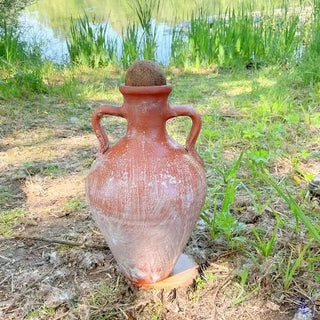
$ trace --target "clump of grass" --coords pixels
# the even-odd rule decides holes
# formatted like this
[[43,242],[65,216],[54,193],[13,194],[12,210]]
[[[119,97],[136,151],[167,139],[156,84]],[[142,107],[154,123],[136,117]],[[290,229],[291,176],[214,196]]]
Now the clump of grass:
[[278,218],[274,228],[270,236],[266,234],[264,234],[259,230],[255,227],[252,227],[252,232],[256,239],[255,241],[251,241],[250,243],[255,247],[259,254],[260,254],[264,257],[268,257],[272,254],[276,240],[276,239],[278,232],[280,223],[280,219]]
[[82,199],[74,198],[76,199],[72,199],[66,204],[65,209],[66,213],[71,214],[76,214],[80,212],[84,209],[86,208],[86,204],[84,200]]
[[221,197],[221,193],[218,191],[220,187],[209,190],[210,198],[211,206],[202,213],[201,217],[204,221],[208,227],[210,233],[211,239],[215,239],[220,234],[224,234],[226,237],[229,244],[233,234],[240,230],[242,226],[235,218],[232,214],[230,209],[233,202],[235,198],[235,194],[238,182],[235,178],[240,166],[242,160],[243,154],[241,154],[237,160],[230,169],[225,171],[226,172],[221,172],[224,182],[224,191],[222,194],[223,198],[221,208],[218,208],[217,204],[218,202],[218,197]]
[[305,256],[307,251],[311,245],[314,239],[310,239],[308,243],[304,245],[303,249],[302,249],[297,258],[293,263],[292,259],[293,251],[291,250],[290,256],[288,260],[287,265],[284,271],[283,280],[283,288],[286,292],[289,289],[295,274],[303,262],[304,256]]
[[42,306],[42,307],[28,311],[26,316],[25,317],[26,320],[38,320],[47,319],[50,317],[54,316],[56,313],[56,309],[52,307],[50,307]]
[[13,210],[4,211],[0,212],[0,235],[7,236],[11,235],[14,226],[18,221],[22,219],[25,213],[23,209],[11,209]]
[[106,44],[107,24],[103,25],[95,25],[95,18],[91,22],[87,14],[83,14],[85,15],[75,20],[71,17],[70,36],[67,42],[67,46],[71,62],[75,64],[83,65],[95,68],[107,65],[111,61],[115,53],[115,47],[112,41]]

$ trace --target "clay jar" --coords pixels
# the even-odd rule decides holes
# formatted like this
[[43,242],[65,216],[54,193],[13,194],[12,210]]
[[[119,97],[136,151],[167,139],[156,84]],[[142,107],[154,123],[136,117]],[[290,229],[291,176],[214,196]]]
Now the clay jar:
[[[120,90],[125,100],[121,107],[108,105],[100,107],[94,112],[92,119],[93,127],[100,143],[100,153],[93,165],[86,181],[86,191],[92,214],[108,244],[122,272],[133,282],[139,285],[157,282],[169,276],[191,233],[204,202],[206,193],[206,180],[203,164],[195,149],[195,144],[201,128],[201,118],[193,108],[185,106],[169,106],[168,97],[172,89],[171,85],[137,87],[121,85]],[[100,118],[105,115],[118,116],[127,119],[127,134],[115,145],[110,148],[108,139],[100,124]],[[192,120],[192,126],[185,147],[181,146],[166,133],[166,121],[177,116],[189,116]]]

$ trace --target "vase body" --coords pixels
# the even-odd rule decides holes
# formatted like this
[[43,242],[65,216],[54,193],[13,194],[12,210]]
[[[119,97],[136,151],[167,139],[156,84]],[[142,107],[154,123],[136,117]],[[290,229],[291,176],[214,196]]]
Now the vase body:
[[[102,107],[95,112],[93,118],[93,125],[100,143],[101,152],[93,164],[86,181],[86,192],[92,215],[106,240],[122,272],[133,282],[139,284],[154,283],[169,276],[179,256],[186,245],[204,202],[206,193],[206,179],[202,162],[194,148],[194,144],[199,133],[201,124],[200,118],[194,109],[187,107],[171,107],[168,103],[168,96],[171,90],[171,85],[152,87],[137,87],[121,86],[120,90],[125,98],[122,107],[108,106]],[[100,117],[107,114],[127,118],[127,134],[115,145],[109,148],[107,138],[99,123]],[[190,116],[194,122],[185,147],[181,146],[166,133],[166,120],[178,116]]]

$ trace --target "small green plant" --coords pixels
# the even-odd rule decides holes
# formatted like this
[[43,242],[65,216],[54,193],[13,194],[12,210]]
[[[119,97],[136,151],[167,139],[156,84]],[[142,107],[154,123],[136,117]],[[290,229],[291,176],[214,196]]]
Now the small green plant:
[[42,174],[51,176],[52,177],[57,175],[59,171],[59,169],[57,165],[51,164],[49,164],[45,166],[41,171]]
[[235,178],[240,166],[243,156],[242,152],[232,167],[224,172],[219,170],[223,178],[225,185],[225,189],[223,195],[223,201],[220,210],[217,206],[218,200],[217,196],[219,195],[217,192],[220,187],[217,187],[210,190],[210,197],[213,201],[213,207],[206,211],[201,214],[201,218],[203,219],[207,226],[209,230],[211,238],[214,239],[218,236],[219,233],[223,233],[227,237],[228,243],[231,239],[232,234],[241,230],[243,226],[235,219],[230,210],[231,205],[234,201],[237,184],[237,182]]
[[264,257],[269,257],[271,254],[274,248],[274,244],[275,244],[278,231],[281,221],[277,216],[277,221],[271,234],[272,235],[262,234],[256,227],[252,227],[252,229],[251,230],[256,239],[255,241],[250,241],[250,242],[254,248],[255,247],[259,254],[260,254]]
[[23,209],[11,209],[13,210],[4,211],[0,212],[0,235],[5,235],[7,236],[12,234],[12,229],[16,223],[22,219],[25,213]]
[[127,292],[128,288],[127,284],[119,277],[116,279],[110,279],[101,284],[98,289],[91,294],[88,299],[88,304],[94,309],[90,313],[90,319],[119,319],[123,317],[123,309],[128,303],[132,303],[132,295],[128,296]]
[[75,198],[76,199],[72,199],[66,204],[65,209],[67,213],[72,214],[78,213],[84,209],[85,207],[86,209],[86,204],[84,200],[83,199],[79,199]]
[[94,160],[94,158],[88,157],[84,158],[83,158],[81,162],[83,167],[89,168],[92,164]]
[[244,286],[245,284],[246,286],[246,284],[248,280],[249,273],[249,269],[248,268],[244,268],[239,274],[240,280],[241,278],[240,285]]
[[296,272],[301,265],[303,261],[304,257],[306,253],[313,241],[313,239],[311,239],[303,248],[294,263],[293,262],[292,260],[293,250],[291,250],[290,256],[288,260],[287,267],[286,267],[283,279],[283,287],[286,292],[289,289],[292,282],[294,276]]
[[202,275],[196,278],[195,286],[195,290],[192,295],[194,302],[197,302],[199,299],[201,290],[202,290],[208,285],[213,282],[217,281],[218,278],[217,277],[213,272],[206,270],[205,270]]
[[28,320],[44,320],[50,318],[56,314],[56,312],[55,308],[48,307],[44,306],[42,306],[42,307],[28,311],[26,316],[25,319]]

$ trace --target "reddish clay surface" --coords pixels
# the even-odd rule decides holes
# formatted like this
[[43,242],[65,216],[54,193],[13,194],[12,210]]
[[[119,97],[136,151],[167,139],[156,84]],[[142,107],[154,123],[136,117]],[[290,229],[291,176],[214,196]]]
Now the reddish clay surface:
[[[140,285],[157,282],[169,276],[191,233],[205,199],[206,191],[206,179],[202,162],[195,149],[195,144],[201,128],[201,117],[193,108],[185,106],[169,106],[168,97],[172,89],[170,85],[143,87],[137,87],[121,85],[120,90],[124,97],[124,104],[120,107],[107,105],[99,108],[94,112],[92,119],[93,126],[100,143],[100,153],[93,165],[86,181],[86,190],[92,213],[112,252],[122,272],[134,282]],[[105,115],[119,116],[127,119],[127,133],[116,145],[109,147],[108,139],[100,124],[100,118]],[[181,146],[166,133],[166,120],[178,116],[189,116],[192,120],[192,127],[186,143],[186,147]]]

